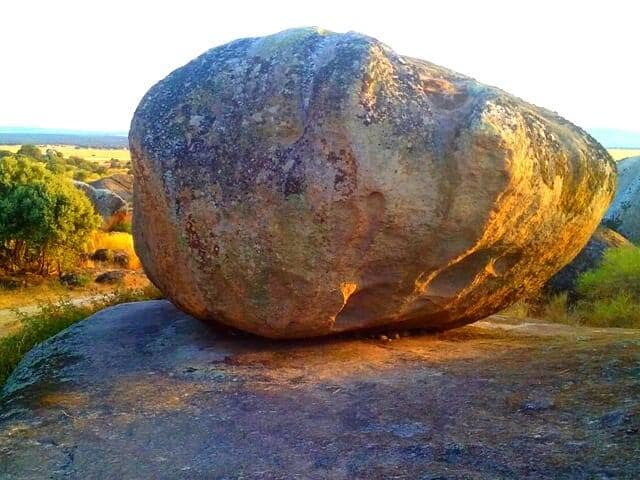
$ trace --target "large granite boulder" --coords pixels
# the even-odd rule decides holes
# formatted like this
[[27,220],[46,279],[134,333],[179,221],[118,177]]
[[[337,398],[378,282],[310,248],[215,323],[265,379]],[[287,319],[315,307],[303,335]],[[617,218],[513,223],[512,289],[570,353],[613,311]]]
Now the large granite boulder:
[[149,277],[174,303],[200,319],[211,319],[269,337],[300,337],[384,326],[449,328],[483,318],[542,285],[585,246],[609,203],[615,187],[615,166],[606,151],[584,131],[551,112],[426,61],[400,56],[377,40],[356,33],[336,34],[317,29],[297,29],[262,38],[241,39],[211,50],[169,75],[146,94],[135,113],[129,134],[134,170],[134,232],[137,251]]
[[612,248],[617,248],[624,247],[633,248],[633,244],[620,234],[606,227],[600,226],[595,232],[581,252],[572,261],[553,276],[544,286],[543,292],[546,296],[550,296],[565,292],[567,293],[569,303],[574,303],[578,299],[577,288],[577,282],[580,275],[585,272],[596,268],[600,265],[606,251]]
[[604,224],[617,231],[635,243],[640,243],[640,156],[623,159],[618,164],[618,184],[616,193],[609,209],[604,216]]
[[483,322],[436,336],[418,334],[387,342],[349,336],[282,342],[229,332],[193,319],[164,300],[112,306],[32,349],[14,372],[0,394],[0,476],[3,480],[68,479],[234,480],[239,479],[282,480],[305,479],[363,480],[404,479],[640,479],[639,443],[640,409],[631,392],[637,391],[640,331],[606,331],[556,325],[511,325]]

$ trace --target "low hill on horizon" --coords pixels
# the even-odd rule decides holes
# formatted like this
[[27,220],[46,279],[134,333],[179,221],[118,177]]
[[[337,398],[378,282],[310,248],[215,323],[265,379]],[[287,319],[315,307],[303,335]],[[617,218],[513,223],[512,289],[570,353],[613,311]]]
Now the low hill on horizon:
[[62,129],[58,130],[52,129],[33,128],[23,127],[0,127],[0,144],[11,145],[33,144],[40,145],[72,145],[80,147],[95,148],[128,148],[128,137],[126,132],[97,132]]

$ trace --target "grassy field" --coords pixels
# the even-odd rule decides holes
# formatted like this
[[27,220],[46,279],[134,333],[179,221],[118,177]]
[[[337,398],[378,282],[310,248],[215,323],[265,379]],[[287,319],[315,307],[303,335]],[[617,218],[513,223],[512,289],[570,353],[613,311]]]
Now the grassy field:
[[[87,277],[89,283],[70,288],[61,284],[56,276],[44,277],[33,275],[23,277],[27,285],[13,290],[6,290],[0,289],[0,338],[14,334],[20,327],[19,316],[15,310],[29,311],[40,305],[58,301],[62,299],[73,300],[113,293],[114,285],[99,284],[92,281],[96,276],[104,271],[115,269],[116,265],[107,265],[97,262],[86,260],[75,272]],[[126,278],[115,288],[142,289],[149,287],[149,282],[142,270],[140,262],[135,253],[131,234],[120,232],[107,232],[97,231],[92,234],[87,243],[86,252],[90,253],[100,249],[106,249],[126,252],[130,258]]]
[[[38,282],[27,281],[33,285],[8,291],[0,289],[0,328],[2,317],[2,310],[22,307],[39,303],[54,301],[62,297],[71,296],[83,296],[87,294],[103,293],[113,287],[106,286],[101,287],[96,284],[85,288],[75,287],[71,292],[67,287],[60,285],[57,277],[53,276]],[[91,253],[99,249],[117,250],[126,252],[130,258],[128,268],[139,273],[140,279],[136,280],[136,276],[132,277],[132,283],[125,285],[129,288],[142,288],[149,284],[143,273],[140,262],[134,250],[132,235],[124,232],[109,232],[95,231],[87,241],[86,252]],[[95,274],[95,270],[101,266],[88,259],[83,267],[78,269],[82,273]]]
[[[128,149],[123,148],[119,149],[105,148],[90,148],[78,147],[71,145],[38,145],[44,153],[49,147],[60,152],[66,157],[77,156],[89,160],[99,162],[109,162],[112,158],[124,162],[130,161],[130,154]],[[20,149],[21,145],[0,145],[0,150],[8,150],[16,153]]]
[[640,156],[640,149],[608,149],[608,151],[612,157],[616,160],[620,160],[624,158],[636,156]]

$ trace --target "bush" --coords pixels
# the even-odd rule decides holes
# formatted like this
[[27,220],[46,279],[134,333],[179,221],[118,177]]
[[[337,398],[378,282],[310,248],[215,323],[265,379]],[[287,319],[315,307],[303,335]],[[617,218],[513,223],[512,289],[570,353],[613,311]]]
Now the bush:
[[40,148],[34,145],[27,144],[29,145],[22,145],[20,149],[18,150],[17,154],[26,156],[34,159],[40,161],[42,161],[44,157]]
[[601,265],[596,269],[585,272],[578,278],[577,289],[579,296],[583,299],[590,302],[612,298],[624,292],[636,300],[640,300],[640,249],[633,247],[619,247],[621,248],[610,249],[605,253]]
[[627,293],[621,293],[611,298],[594,300],[592,303],[580,302],[577,307],[575,313],[581,321],[580,323],[591,326],[602,327],[633,328],[640,328],[640,303],[637,298],[633,298]]
[[122,232],[130,234],[132,234],[132,226],[131,222],[120,222],[122,223],[117,223],[110,227],[110,231],[113,232]]
[[88,198],[67,180],[54,175],[38,163],[25,157],[8,156],[0,159],[0,266],[7,270],[37,270],[41,273],[48,273],[54,263],[58,270],[72,262],[82,252],[89,234],[102,223]]
[[81,182],[85,182],[89,179],[90,175],[90,173],[85,170],[78,170],[73,174],[73,179]]
[[607,251],[600,266],[596,269],[585,272],[578,279],[577,289],[580,299],[577,304],[574,314],[578,317],[581,323],[592,326],[611,327],[640,328],[640,249],[633,247],[622,247],[615,249],[611,249]]
[[631,245],[607,250],[599,267],[588,271],[579,276],[577,282],[577,291],[578,299],[574,306],[569,305],[566,292],[550,297],[542,296],[520,302],[503,312],[507,315],[519,318],[535,317],[556,323],[574,324],[597,327],[640,328],[640,249]]

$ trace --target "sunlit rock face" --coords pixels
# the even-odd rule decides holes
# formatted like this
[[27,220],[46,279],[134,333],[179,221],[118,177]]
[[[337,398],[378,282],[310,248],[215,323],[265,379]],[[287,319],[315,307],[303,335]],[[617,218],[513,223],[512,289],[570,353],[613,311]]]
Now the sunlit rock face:
[[317,29],[296,29],[266,37],[239,40],[208,51],[155,85],[142,100],[131,123],[130,144],[134,165],[134,225],[136,248],[150,278],[176,305],[198,318],[216,321],[265,336],[281,338],[315,336],[356,329],[428,327],[450,328],[486,317],[540,286],[580,251],[594,231],[614,192],[615,167],[606,151],[585,132],[551,112],[426,61],[400,56],[379,41],[356,33],[337,34]]

